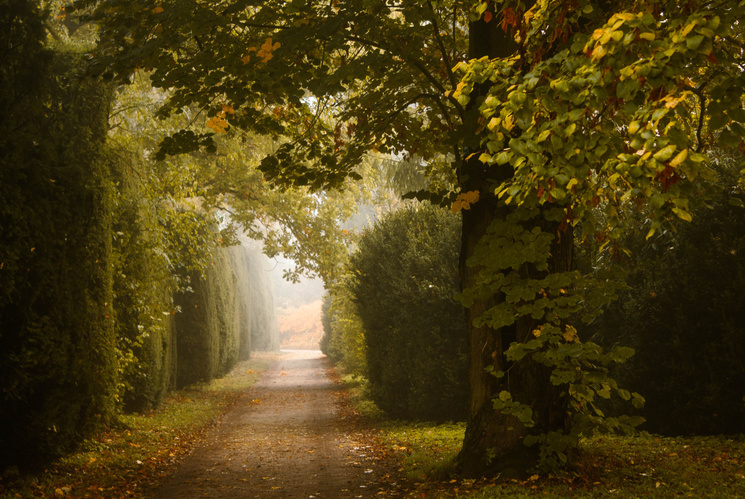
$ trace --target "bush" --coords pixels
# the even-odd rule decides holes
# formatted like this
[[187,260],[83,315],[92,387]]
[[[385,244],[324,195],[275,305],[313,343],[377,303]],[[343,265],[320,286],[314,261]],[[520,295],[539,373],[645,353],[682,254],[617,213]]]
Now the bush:
[[649,246],[640,237],[633,246],[635,255],[642,255],[629,278],[629,287],[601,318],[598,328],[606,346],[615,342],[635,347],[637,353],[616,375],[623,384],[645,396],[647,402],[643,414],[648,419],[643,429],[664,435],[738,433],[745,433],[745,311],[741,296],[745,281],[745,212],[722,199],[712,208],[697,209],[692,223],[681,226],[678,233],[666,241]]
[[104,154],[110,93],[106,87],[77,77],[76,68],[82,67],[78,57],[45,49],[44,15],[35,1],[5,2],[0,7],[0,45],[7,48],[0,60],[0,248],[0,452],[0,466],[9,464],[30,465],[42,463],[70,448],[99,422],[110,418],[115,411],[116,359],[112,317],[111,234],[111,187],[108,166]]
[[335,363],[341,366],[348,372],[356,375],[367,376],[365,337],[363,326],[357,312],[353,294],[350,287],[352,276],[347,274],[339,284],[332,286],[332,291],[324,299],[322,309],[322,324],[324,331],[320,346],[322,351]]
[[458,290],[459,218],[444,210],[427,205],[397,211],[378,223],[361,238],[358,251],[351,257],[352,290],[364,331],[367,368],[373,398],[379,406],[394,417],[440,420],[457,419],[465,416],[467,405],[467,336],[463,308],[452,298]]
[[154,203],[142,202],[146,198],[138,177],[126,163],[114,164],[113,173],[116,184],[113,236],[114,297],[113,301],[120,379],[120,394],[125,411],[144,411],[158,406],[175,383],[176,348],[173,324],[173,294],[176,283],[172,275],[169,259],[164,253],[163,230],[159,222],[158,207]]
[[176,302],[180,310],[175,317],[178,359],[177,384],[179,388],[196,383],[209,381],[228,372],[237,361],[240,349],[240,335],[241,315],[244,309],[236,298],[236,278],[230,263],[227,250],[216,247],[211,263],[202,277],[198,272],[191,275],[192,289],[177,294]]

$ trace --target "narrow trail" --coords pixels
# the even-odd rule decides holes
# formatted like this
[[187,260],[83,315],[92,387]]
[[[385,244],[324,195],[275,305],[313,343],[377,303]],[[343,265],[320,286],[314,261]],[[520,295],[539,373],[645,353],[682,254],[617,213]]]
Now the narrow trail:
[[158,487],[149,491],[147,498],[349,498],[398,497],[397,489],[384,462],[376,455],[358,418],[345,406],[341,387],[333,381],[333,366],[319,351],[283,351],[262,377],[204,439],[173,471]]

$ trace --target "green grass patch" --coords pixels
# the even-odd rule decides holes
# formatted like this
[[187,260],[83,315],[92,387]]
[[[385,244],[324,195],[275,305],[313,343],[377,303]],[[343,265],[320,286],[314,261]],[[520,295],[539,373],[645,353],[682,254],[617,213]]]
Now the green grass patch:
[[406,478],[413,483],[449,481],[455,477],[454,461],[461,447],[465,430],[465,423],[451,423],[441,424],[426,422],[416,422],[390,421],[381,426],[381,439],[398,457],[402,465],[402,470]]
[[526,480],[500,482],[499,477],[483,480],[464,480],[457,477],[453,462],[462,445],[465,423],[441,424],[390,420],[367,396],[365,379],[347,376],[342,378],[350,393],[350,399],[358,410],[379,430],[379,440],[400,463],[400,470],[412,485],[408,497],[485,499],[494,498],[563,497],[582,498],[666,498],[673,497],[718,498],[745,497],[745,436],[677,437],[662,437],[651,435],[629,437],[613,436],[583,440],[572,467],[560,474],[549,476],[533,476]]
[[378,434],[379,443],[387,448],[388,452],[401,464],[401,472],[411,483],[448,480],[454,475],[454,460],[461,447],[465,430],[465,423],[450,423],[440,424],[432,422],[415,422],[390,419],[370,398],[367,379],[359,376],[345,375],[341,378],[350,395],[350,399],[356,410],[380,430]]
[[253,385],[276,356],[258,352],[251,360],[239,363],[228,375],[212,382],[171,393],[157,410],[142,414],[121,415],[118,424],[82,442],[77,451],[53,463],[40,473],[23,474],[8,469],[0,479],[0,498],[62,497],[137,497],[144,488],[164,476],[168,467],[191,448],[199,436],[239,398],[245,389]]
[[444,497],[483,499],[508,497],[513,498],[531,497],[626,498],[650,497],[655,498],[681,497],[712,498],[745,497],[745,437],[661,437],[645,435],[634,437],[608,437],[591,439],[583,442],[575,467],[558,476],[540,477],[536,475],[525,481],[496,484],[479,483],[463,484],[437,495]]

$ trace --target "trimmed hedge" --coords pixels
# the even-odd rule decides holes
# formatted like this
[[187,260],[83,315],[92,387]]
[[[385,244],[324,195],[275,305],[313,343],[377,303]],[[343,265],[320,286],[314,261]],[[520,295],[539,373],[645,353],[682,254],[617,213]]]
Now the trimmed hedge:
[[125,162],[113,164],[113,176],[117,186],[112,237],[113,245],[115,331],[119,358],[120,394],[125,411],[143,411],[157,407],[174,384],[176,364],[173,293],[176,284],[162,246],[163,230],[158,219],[157,207],[145,202],[139,178]]
[[177,386],[181,387],[200,382],[205,382],[225,374],[241,359],[249,355],[256,338],[262,341],[260,345],[271,345],[274,340],[278,348],[278,326],[273,307],[273,296],[261,262],[261,253],[244,245],[230,248],[215,248],[212,259],[203,279],[197,272],[191,275],[192,291],[177,293],[176,303],[181,312],[175,315],[178,357]]
[[648,420],[642,428],[651,432],[668,435],[745,433],[745,308],[742,303],[742,290],[745,286],[745,214],[741,208],[730,205],[724,196],[711,208],[696,209],[692,223],[680,225],[678,233],[670,240],[653,246],[643,242],[641,233],[632,254],[641,256],[629,279],[629,287],[605,312],[597,326],[598,336],[606,346],[619,343],[635,347],[636,355],[620,368],[616,376],[625,386],[642,394],[647,402],[641,414]]
[[279,333],[279,326],[274,304],[273,284],[266,269],[266,257],[257,249],[247,246],[246,255],[248,262],[248,283],[247,292],[249,304],[249,316],[251,336],[251,346],[253,351],[278,351],[280,346]]
[[468,393],[467,378],[467,338],[465,318],[462,307],[452,298],[459,288],[457,277],[460,234],[459,218],[448,211],[427,205],[394,212],[379,222],[360,239],[358,251],[350,258],[353,278],[352,288],[364,331],[367,365],[372,397],[381,408],[395,417],[437,420],[462,419],[466,414]]
[[104,151],[110,93],[106,87],[77,77],[76,68],[82,67],[77,57],[45,50],[44,14],[33,1],[5,2],[0,8],[0,45],[7,48],[0,61],[0,264],[0,466],[10,464],[36,465],[69,449],[98,422],[109,419],[114,412],[117,375],[115,343],[112,317],[111,222],[112,187]]

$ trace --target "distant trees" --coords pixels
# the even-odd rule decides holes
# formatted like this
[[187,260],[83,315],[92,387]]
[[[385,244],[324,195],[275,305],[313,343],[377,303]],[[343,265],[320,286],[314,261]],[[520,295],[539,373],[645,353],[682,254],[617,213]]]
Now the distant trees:
[[462,307],[453,299],[458,290],[459,217],[445,210],[427,204],[400,210],[386,216],[363,234],[349,264],[349,276],[331,294],[331,331],[326,331],[333,356],[337,351],[348,364],[359,365],[360,349],[364,352],[372,397],[381,408],[396,417],[442,420],[465,418],[467,403],[467,338]]

